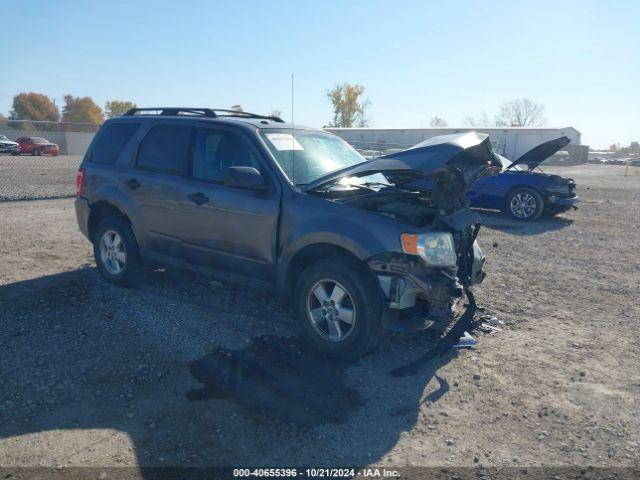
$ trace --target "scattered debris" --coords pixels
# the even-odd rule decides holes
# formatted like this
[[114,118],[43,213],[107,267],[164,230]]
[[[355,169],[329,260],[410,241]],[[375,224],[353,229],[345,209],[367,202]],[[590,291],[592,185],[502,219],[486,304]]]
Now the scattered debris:
[[477,343],[473,336],[472,336],[466,331],[464,331],[464,333],[462,337],[460,337],[459,342],[455,345],[452,346],[452,348],[471,348],[475,347]]
[[501,332],[502,330],[501,328],[490,325],[486,323],[482,323],[478,328],[486,333],[492,334],[491,333]]
[[485,314],[480,317],[480,319],[482,322],[495,327],[500,327],[504,325],[504,321],[500,320],[495,316],[489,314]]

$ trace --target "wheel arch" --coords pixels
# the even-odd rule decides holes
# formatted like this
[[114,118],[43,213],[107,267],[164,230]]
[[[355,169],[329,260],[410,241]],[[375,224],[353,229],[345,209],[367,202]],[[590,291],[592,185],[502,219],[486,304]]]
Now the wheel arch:
[[113,203],[106,200],[99,200],[90,205],[90,212],[88,222],[88,229],[89,239],[93,241],[96,230],[101,221],[110,216],[116,216],[131,224],[130,219],[124,211]]
[[370,275],[375,280],[374,274],[364,262],[354,253],[343,247],[329,243],[315,243],[306,246],[299,250],[292,258],[288,264],[279,289],[279,290],[286,300],[292,298],[294,288],[298,278],[307,266],[321,259],[337,258],[360,269]]

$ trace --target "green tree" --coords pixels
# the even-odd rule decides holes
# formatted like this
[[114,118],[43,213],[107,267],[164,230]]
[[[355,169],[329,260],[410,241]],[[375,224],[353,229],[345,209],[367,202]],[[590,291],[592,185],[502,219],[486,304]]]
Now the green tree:
[[63,116],[62,118],[64,122],[83,123],[87,123],[97,125],[101,124],[104,120],[104,115],[101,108],[89,97],[74,97],[71,95],[64,95],[65,104],[63,108]]
[[357,84],[353,85],[346,82],[340,85],[336,85],[333,89],[326,92],[326,95],[332,105],[333,111],[333,118],[329,125],[332,127],[366,127],[369,123],[367,116],[366,111],[370,104],[369,100],[362,97],[365,89],[362,85]]
[[31,92],[27,93],[21,93],[14,96],[13,101],[12,109],[10,113],[10,118],[14,120],[54,121],[58,121],[60,117],[58,109],[52,100],[47,95]]
[[111,118],[117,116],[123,115],[129,110],[138,106],[134,103],[129,101],[114,100],[106,101],[105,108],[105,113],[107,118]]

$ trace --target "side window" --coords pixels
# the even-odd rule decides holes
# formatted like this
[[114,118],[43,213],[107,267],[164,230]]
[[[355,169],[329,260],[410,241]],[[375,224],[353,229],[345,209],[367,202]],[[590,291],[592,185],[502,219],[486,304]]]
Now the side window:
[[193,157],[191,177],[198,179],[222,183],[227,169],[232,166],[248,166],[260,169],[259,162],[247,141],[238,134],[231,132],[200,129],[196,135]]
[[187,126],[169,125],[159,125],[151,128],[142,141],[138,151],[137,166],[142,168],[165,173],[177,174],[181,174],[186,170],[187,160],[187,151],[189,143],[191,131],[191,127]]
[[105,126],[95,144],[91,158],[92,162],[104,164],[114,164],[124,147],[131,138],[138,128],[140,124],[128,123],[112,123]]

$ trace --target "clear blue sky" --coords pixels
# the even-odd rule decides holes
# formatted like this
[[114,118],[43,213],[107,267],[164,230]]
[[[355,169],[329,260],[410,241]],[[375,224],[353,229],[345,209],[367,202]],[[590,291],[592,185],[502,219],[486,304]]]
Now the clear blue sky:
[[102,107],[108,99],[134,100],[139,106],[174,105],[228,107],[239,102],[247,111],[268,112],[277,108],[290,120],[290,75],[295,74],[295,122],[319,127],[330,121],[330,108],[324,93],[336,83],[347,81],[365,85],[373,127],[425,127],[433,115],[445,117],[452,126],[461,125],[464,117],[486,111],[492,116],[503,101],[525,96],[545,105],[548,126],[574,126],[583,133],[583,143],[598,147],[640,139],[640,1],[437,2],[415,1],[190,1],[52,1],[21,0],[2,3],[2,27],[0,31],[0,113],[8,114],[13,94],[24,91],[42,92],[55,98],[60,106],[64,94],[93,97]]

